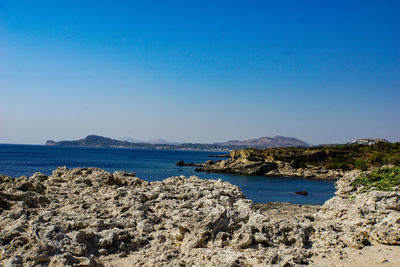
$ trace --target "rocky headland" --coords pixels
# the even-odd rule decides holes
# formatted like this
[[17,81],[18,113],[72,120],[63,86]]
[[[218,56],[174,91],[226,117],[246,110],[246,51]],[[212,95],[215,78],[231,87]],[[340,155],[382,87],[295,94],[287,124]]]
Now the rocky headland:
[[301,177],[309,179],[315,179],[336,180],[341,178],[347,172],[354,170],[360,170],[365,171],[388,164],[396,165],[400,164],[400,143],[378,142],[372,145],[349,144],[349,145],[328,146],[301,148],[275,148],[257,149],[251,148],[239,150],[234,150],[230,152],[230,159],[214,161],[209,160],[204,163],[193,163],[187,164],[182,161],[179,162],[179,166],[197,166],[196,171],[201,171],[219,173],[232,173],[248,175],[258,175],[292,177]]
[[[301,177],[309,179],[314,179],[335,180],[340,178],[344,175],[345,171],[338,169],[329,169],[319,163],[325,160],[327,157],[326,151],[302,150],[295,151],[290,149],[271,149],[267,150],[249,149],[231,151],[229,159],[216,161],[209,160],[204,163],[185,163],[181,161],[176,164],[179,166],[195,166],[197,171],[211,172],[216,173],[230,173],[246,175],[261,175],[283,177]],[[304,164],[305,161],[309,163],[308,165]]]
[[[378,191],[364,192],[360,186],[352,182],[359,177],[359,172],[347,172],[336,184],[337,189],[336,196],[326,202],[322,207],[286,204],[255,204],[246,199],[238,187],[221,180],[206,180],[195,177],[188,178],[181,176],[173,177],[157,182],[146,182],[136,177],[133,173],[117,172],[111,173],[95,168],[78,168],[69,170],[64,167],[55,169],[50,177],[37,172],[31,177],[13,178],[0,175],[0,259],[2,266],[233,266],[289,266],[314,264],[322,258],[327,261],[333,254],[345,260],[352,256],[345,250],[350,248],[362,251],[365,246],[400,246],[400,195],[398,186],[391,191]],[[391,258],[385,262],[395,263]]]

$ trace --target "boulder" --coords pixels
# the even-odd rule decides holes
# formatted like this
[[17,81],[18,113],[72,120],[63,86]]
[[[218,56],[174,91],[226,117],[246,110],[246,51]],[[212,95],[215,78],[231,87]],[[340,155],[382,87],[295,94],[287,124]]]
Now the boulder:
[[305,190],[301,190],[303,191],[299,191],[295,192],[295,194],[304,195],[304,196],[308,195],[308,192]]

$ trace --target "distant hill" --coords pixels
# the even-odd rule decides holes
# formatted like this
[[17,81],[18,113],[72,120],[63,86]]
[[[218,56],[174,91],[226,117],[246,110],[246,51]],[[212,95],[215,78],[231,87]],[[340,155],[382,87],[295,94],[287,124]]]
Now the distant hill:
[[125,141],[133,143],[144,143],[146,142],[136,139],[135,139],[131,137],[127,136],[128,137],[122,137],[117,140],[124,141]]
[[118,140],[123,141],[125,141],[133,143],[140,143],[157,144],[165,144],[174,145],[183,144],[179,142],[171,142],[163,139],[159,139],[144,141],[136,139],[133,138],[128,136],[129,137],[123,137],[118,139]]
[[296,138],[279,136],[271,137],[264,137],[256,139],[250,139],[242,141],[236,140],[220,143],[209,144],[193,143],[174,143],[168,142],[162,139],[146,142],[142,142],[138,140],[134,140],[142,143],[135,142],[123,141],[106,137],[94,135],[90,135],[85,138],[71,141],[58,141],[48,140],[45,145],[54,146],[73,146],[96,147],[113,147],[122,148],[145,149],[160,149],[193,150],[224,151],[247,148],[259,148],[282,147],[289,147],[293,146],[298,147],[306,147],[308,144]]
[[179,142],[172,142],[162,139],[154,139],[156,140],[151,140],[147,141],[147,143],[154,144],[163,144],[176,145],[183,144]]
[[86,138],[78,140],[68,141],[60,141],[56,142],[51,140],[46,141],[46,145],[55,146],[77,146],[98,147],[127,147],[133,144],[133,143],[125,141],[122,141],[105,137],[94,135],[88,135]]
[[307,147],[308,145],[307,143],[303,141],[296,138],[290,137],[276,136],[274,137],[263,137],[254,139],[250,139],[242,141],[237,140],[233,140],[221,143],[215,143],[215,145],[226,146],[237,146],[253,148],[259,148],[282,147]]

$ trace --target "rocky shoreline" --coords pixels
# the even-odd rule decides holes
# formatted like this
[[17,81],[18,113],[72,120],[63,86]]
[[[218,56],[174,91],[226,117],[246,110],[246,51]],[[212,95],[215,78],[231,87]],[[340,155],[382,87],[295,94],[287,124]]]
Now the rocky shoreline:
[[36,172],[32,177],[11,178],[0,174],[0,261],[3,266],[233,266],[289,266],[313,264],[318,261],[315,257],[327,259],[333,255],[346,259],[351,256],[346,249],[350,248],[362,251],[363,247],[395,245],[400,246],[400,191],[360,193],[351,183],[360,173],[348,172],[336,183],[337,189],[336,196],[321,206],[297,205],[285,203],[256,204],[246,199],[238,187],[221,180],[205,180],[193,176],[189,178],[181,176],[172,177],[159,182],[146,182],[136,177],[133,173],[117,172],[111,173],[95,168],[78,168],[69,170],[64,167],[55,169],[50,177]]
[[[328,169],[322,165],[318,164],[307,166],[298,163],[305,160],[318,162],[322,157],[323,159],[325,155],[319,151],[313,151],[297,155],[289,152],[288,155],[283,155],[283,153],[278,156],[266,156],[261,153],[262,150],[250,149],[245,149],[243,150],[235,150],[230,152],[230,159],[214,161],[209,160],[204,163],[186,163],[182,161],[177,162],[176,166],[185,166],[198,167],[194,170],[201,172],[224,173],[229,173],[245,175],[263,175],[273,177],[302,177],[308,179],[337,180],[341,178],[346,172],[342,170]],[[291,152],[287,148],[286,151]]]

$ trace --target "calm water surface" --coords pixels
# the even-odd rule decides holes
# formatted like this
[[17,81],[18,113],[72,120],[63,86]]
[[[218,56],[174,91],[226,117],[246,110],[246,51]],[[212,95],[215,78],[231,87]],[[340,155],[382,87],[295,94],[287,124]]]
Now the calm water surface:
[[[226,174],[218,174],[199,172],[195,172],[193,167],[179,167],[174,165],[180,160],[187,162],[204,162],[209,159],[218,160],[222,158],[210,158],[209,155],[226,153],[195,151],[151,150],[142,150],[107,148],[63,147],[32,145],[16,145],[0,144],[0,174],[16,177],[24,175],[29,176],[38,171],[49,175],[53,169],[59,166],[76,167],[97,167],[111,172],[119,170],[134,172],[142,179],[149,181],[163,180],[168,177],[179,175],[189,176],[194,175],[207,179],[222,179],[240,187],[247,198],[257,202],[263,202],[280,201],[303,204],[321,204],[333,196],[335,190],[333,181],[308,180],[300,178],[281,178],[261,176],[249,176]],[[309,196],[295,195],[294,191],[308,190]]]

